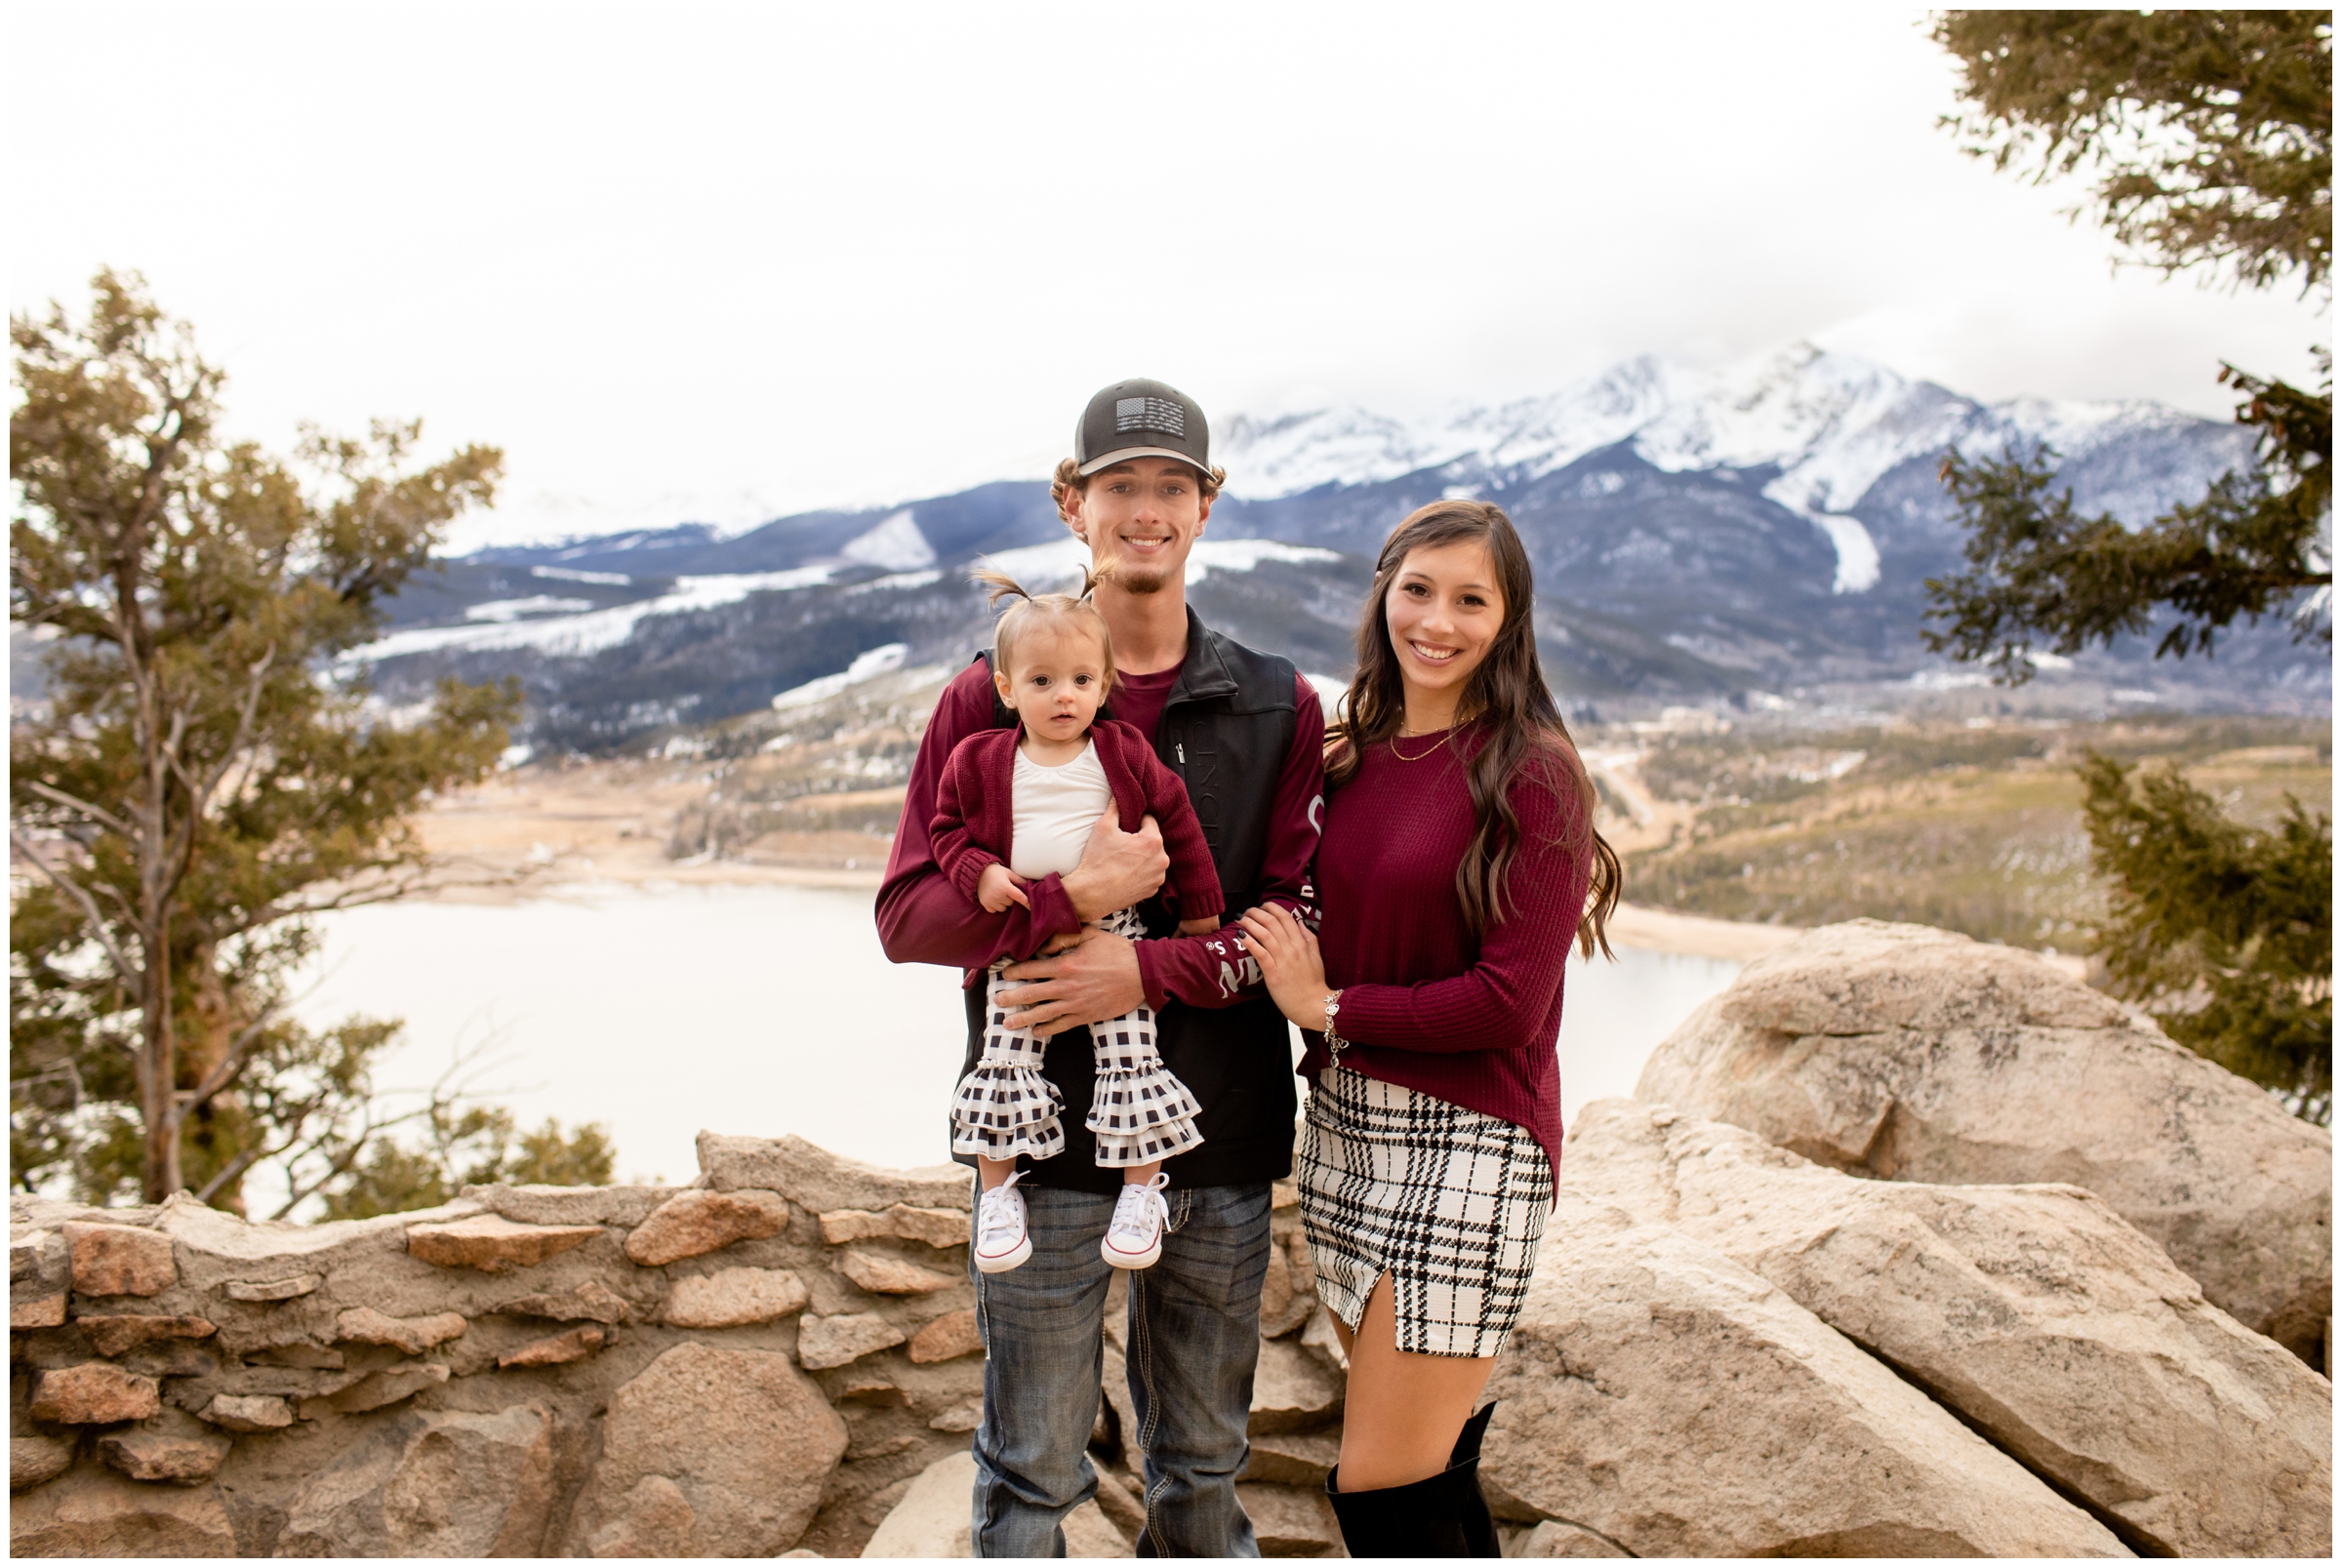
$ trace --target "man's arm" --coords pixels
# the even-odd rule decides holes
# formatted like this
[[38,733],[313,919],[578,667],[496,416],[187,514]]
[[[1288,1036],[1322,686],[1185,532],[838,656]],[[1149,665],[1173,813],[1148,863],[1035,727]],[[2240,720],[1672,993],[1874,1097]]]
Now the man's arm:
[[991,686],[983,661],[976,661],[948,685],[921,738],[875,912],[882,946],[891,961],[932,963],[978,970],[1002,957],[1022,957],[1037,952],[1056,935],[1078,930],[1082,918],[1059,876],[1046,876],[1025,887],[1030,907],[1013,905],[999,914],[989,913],[952,884],[938,865],[930,834],[945,768],[954,746],[967,736],[991,727]]
[[[1313,928],[1319,918],[1310,873],[1322,824],[1324,715],[1315,691],[1297,672],[1295,735],[1279,769],[1257,903],[1282,905]],[[1227,890],[1231,924],[1208,936],[1154,939],[1136,944],[1144,992],[1150,1005],[1158,1008],[1170,997],[1195,1007],[1222,1008],[1260,992],[1262,979],[1256,962],[1243,949],[1241,929],[1233,924],[1242,890]]]
[[[1231,926],[1204,937],[1152,939],[1134,944],[1103,932],[1083,931],[1057,954],[1017,965],[1008,978],[1037,983],[1029,1010],[1009,1016],[1011,1025],[1052,1032],[1119,1016],[1142,1002],[1159,1009],[1170,996],[1193,1006],[1219,1008],[1259,993],[1261,979],[1256,962],[1243,951],[1240,928]],[[1322,821],[1323,714],[1313,689],[1296,675],[1296,732],[1279,771],[1261,876],[1260,900],[1285,905],[1313,927],[1319,918],[1309,873]]]

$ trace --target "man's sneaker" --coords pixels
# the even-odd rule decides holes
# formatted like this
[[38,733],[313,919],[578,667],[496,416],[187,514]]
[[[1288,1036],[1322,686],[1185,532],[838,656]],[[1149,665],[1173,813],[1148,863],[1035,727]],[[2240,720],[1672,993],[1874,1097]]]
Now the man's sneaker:
[[1126,1269],[1143,1269],[1152,1265],[1160,1257],[1162,1233],[1168,1218],[1168,1204],[1162,1193],[1168,1183],[1168,1174],[1159,1172],[1146,1184],[1126,1184],[1121,1189],[1114,1214],[1101,1246],[1103,1258],[1111,1266]]
[[1003,1185],[981,1193],[973,1254],[976,1267],[983,1273],[998,1273],[1016,1268],[1030,1258],[1033,1249],[1028,1232],[1027,1210],[1023,1195],[1015,1188],[1025,1172],[1014,1172]]

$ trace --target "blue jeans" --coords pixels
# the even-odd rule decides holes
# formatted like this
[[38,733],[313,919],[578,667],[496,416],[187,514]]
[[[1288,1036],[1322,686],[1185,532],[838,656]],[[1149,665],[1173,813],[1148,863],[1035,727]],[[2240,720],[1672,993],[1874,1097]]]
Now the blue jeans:
[[[1249,1457],[1247,1427],[1259,1344],[1259,1303],[1271,1243],[1271,1186],[1266,1184],[1168,1190],[1170,1218],[1161,1257],[1150,1269],[1131,1272],[1126,1343],[1129,1388],[1141,1429],[1124,1439],[1144,1453],[1147,1521],[1138,1556],[1259,1556],[1255,1534],[1233,1492]],[[1098,1412],[1103,1369],[1103,1318],[1111,1268],[1099,1253],[1116,1199],[1061,1188],[1024,1186],[1033,1256],[1005,1274],[973,1273],[986,1352],[984,1419],[974,1441],[977,1480],[972,1502],[971,1541],[976,1557],[1063,1557],[1068,1549],[1059,1521],[1098,1489],[1086,1447]]]

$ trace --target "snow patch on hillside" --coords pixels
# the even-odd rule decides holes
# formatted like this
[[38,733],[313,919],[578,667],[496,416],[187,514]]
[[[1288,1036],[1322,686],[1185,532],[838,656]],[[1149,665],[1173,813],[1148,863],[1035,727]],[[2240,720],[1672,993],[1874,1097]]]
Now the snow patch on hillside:
[[897,642],[868,651],[857,657],[844,671],[821,677],[777,695],[770,702],[775,710],[785,710],[813,704],[838,695],[849,687],[904,667],[909,650],[908,644]]
[[572,613],[592,610],[591,600],[535,595],[527,597],[484,602],[467,607],[464,613],[468,621],[509,623],[526,617]]
[[576,658],[627,642],[639,622],[648,617],[709,609],[743,599],[755,592],[792,589],[827,584],[836,569],[818,565],[776,572],[678,577],[673,590],[650,599],[583,614],[401,630],[341,656],[343,665],[370,663],[428,652],[532,649],[552,656]]
[[896,511],[843,546],[839,554],[846,561],[878,567],[891,572],[909,572],[934,565],[938,556],[917,524],[910,507]]
[[538,565],[530,568],[530,575],[537,579],[603,585],[629,586],[633,580],[628,574],[601,572]]

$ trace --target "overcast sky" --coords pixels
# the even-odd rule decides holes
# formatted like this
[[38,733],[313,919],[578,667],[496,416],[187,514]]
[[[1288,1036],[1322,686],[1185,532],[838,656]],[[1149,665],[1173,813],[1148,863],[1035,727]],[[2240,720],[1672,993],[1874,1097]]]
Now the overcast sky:
[[693,519],[734,528],[814,505],[900,499],[1046,468],[1092,389],[1132,374],[1167,379],[1224,418],[1351,400],[1403,414],[1547,390],[1639,351],[1715,365],[1806,338],[1980,396],[2149,397],[2226,418],[2218,360],[2302,377],[2329,320],[2288,293],[2242,296],[2111,266],[2104,233],[2062,218],[2076,188],[2037,189],[1962,155],[1935,119],[1952,106],[1953,70],[1917,13],[1878,7],[780,5],[76,5],[11,8],[9,303],[81,302],[98,264],[139,269],[229,373],[233,424],[280,445],[303,418],[353,429],[375,415],[423,416],[433,442],[494,441],[509,454],[505,502],[457,545]]

